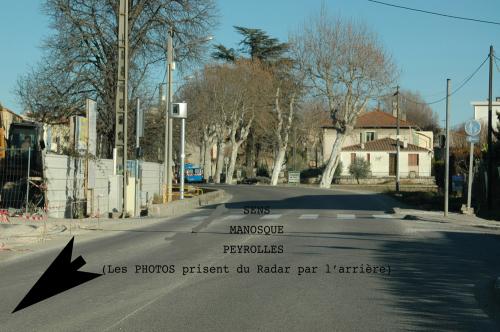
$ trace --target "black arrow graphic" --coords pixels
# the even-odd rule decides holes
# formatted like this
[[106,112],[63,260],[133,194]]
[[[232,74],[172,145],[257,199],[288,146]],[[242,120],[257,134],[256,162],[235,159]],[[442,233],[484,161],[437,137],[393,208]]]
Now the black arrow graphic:
[[71,258],[74,240],[74,236],[52,263],[13,311],[13,313],[58,294],[89,281],[103,275],[101,274],[79,271],[78,269],[87,264],[81,255],[71,262]]

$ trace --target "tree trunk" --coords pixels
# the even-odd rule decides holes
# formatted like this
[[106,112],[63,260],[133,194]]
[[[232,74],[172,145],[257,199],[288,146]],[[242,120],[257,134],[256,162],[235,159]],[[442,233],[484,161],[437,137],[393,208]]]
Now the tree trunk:
[[204,179],[208,182],[209,177],[212,176],[211,163],[211,146],[210,142],[205,140],[204,143],[203,169],[204,175]]
[[279,147],[278,153],[273,164],[273,170],[271,180],[271,185],[276,186],[279,178],[279,176],[284,160],[287,146],[285,145]]
[[246,177],[254,177],[255,175],[253,172],[255,164],[256,156],[254,136],[254,132],[253,128],[250,128],[250,131],[246,145]]
[[230,162],[228,170],[228,174],[226,174],[226,184],[232,184],[232,182],[234,174],[236,161],[239,148],[240,144],[236,142],[232,142],[232,147],[231,151]]
[[217,153],[216,170],[214,179],[214,183],[215,183],[219,184],[221,179],[221,175],[224,165],[224,150],[225,146],[224,142],[218,140],[217,145]]
[[323,172],[321,181],[320,186],[322,188],[330,188],[331,183],[333,179],[334,173],[340,159],[340,154],[342,146],[345,140],[347,134],[337,131],[337,136],[332,148],[332,152],[329,158],[324,171]]

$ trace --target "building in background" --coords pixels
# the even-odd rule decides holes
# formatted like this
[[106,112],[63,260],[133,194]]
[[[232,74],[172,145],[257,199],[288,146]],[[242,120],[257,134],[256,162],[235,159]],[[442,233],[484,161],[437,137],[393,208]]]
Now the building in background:
[[[397,125],[397,117],[389,113],[376,110],[360,115],[353,130],[345,139],[341,152],[342,170],[341,175],[346,176],[350,175],[348,170],[351,163],[356,157],[360,157],[370,162],[372,177],[387,177],[396,175]],[[400,119],[400,148],[401,155],[400,176],[411,178],[431,176],[431,172],[434,143],[433,131],[421,131],[417,126],[404,119]],[[330,156],[337,132],[333,126],[323,126],[323,162],[326,163]]]
[[[482,122],[482,128],[485,128],[487,131],[488,117],[488,106],[489,104],[487,100],[485,101],[474,101],[470,103],[473,107],[473,118]],[[493,129],[498,131],[499,127],[499,123],[497,115],[498,111],[500,114],[500,97],[496,97],[496,101],[492,101],[492,125]]]

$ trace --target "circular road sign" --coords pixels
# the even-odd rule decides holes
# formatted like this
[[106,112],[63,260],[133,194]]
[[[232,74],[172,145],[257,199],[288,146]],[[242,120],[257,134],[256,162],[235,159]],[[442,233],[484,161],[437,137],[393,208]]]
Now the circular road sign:
[[465,125],[465,132],[470,136],[478,136],[481,130],[481,123],[477,120],[471,119],[473,120],[468,120]]

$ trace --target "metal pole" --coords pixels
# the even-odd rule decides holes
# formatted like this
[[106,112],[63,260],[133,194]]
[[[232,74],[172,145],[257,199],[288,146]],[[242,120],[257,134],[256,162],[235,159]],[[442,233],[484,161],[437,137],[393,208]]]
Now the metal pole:
[[136,150],[135,173],[135,197],[134,208],[135,214],[136,216],[140,216],[140,210],[138,214],[138,210],[139,206],[138,200],[140,196],[139,189],[138,191],[139,185],[139,157],[140,139],[139,134],[140,136],[140,100],[141,99],[137,98],[136,113]]
[[297,169],[296,162],[296,147],[297,143],[296,134],[296,128],[294,128],[294,140],[293,157],[293,170],[295,171]]
[[471,194],[472,190],[473,172],[473,156],[474,144],[475,143],[471,142],[470,147],[470,154],[469,159],[470,157],[469,164],[468,184],[467,203],[467,211],[469,211],[471,207]]
[[448,216],[448,212],[449,190],[449,145],[450,137],[449,122],[450,96],[451,84],[451,80],[447,78],[447,85],[446,108],[446,138],[445,143],[446,147],[445,158],[445,189],[444,195],[445,199],[444,206],[444,216]]
[[166,199],[167,202],[171,201],[172,197],[172,129],[172,120],[169,115],[171,107],[173,91],[173,77],[172,73],[173,59],[173,29],[169,27],[168,36],[167,48],[168,76],[168,86],[166,109],[165,137],[165,158],[164,163],[165,167],[164,172],[164,177],[166,173],[167,198]]
[[493,46],[490,46],[489,60],[489,86],[488,109],[488,174],[487,197],[487,201],[488,211],[492,209],[493,176],[493,145],[492,138],[493,134],[492,125],[492,104],[493,72]]
[[185,150],[185,118],[181,118],[181,129],[180,160],[180,200],[184,199],[184,170]]
[[118,194],[122,196],[123,201],[122,206],[122,218],[126,218],[127,206],[126,194],[127,180],[127,150],[128,152],[127,142],[128,94],[127,88],[128,80],[128,0],[120,0],[119,4],[118,41],[118,58],[117,79],[115,107],[115,145],[116,161],[114,174],[123,176],[123,180],[122,191]]
[[31,151],[31,147],[28,147],[28,163],[27,174],[26,193],[26,209],[25,213],[27,214],[28,212],[29,194],[29,188],[30,170],[30,163]]
[[399,140],[400,134],[400,120],[399,99],[399,86],[397,86],[396,97],[396,101],[397,123],[397,135],[396,140],[397,144],[396,147],[397,151],[396,156],[396,191],[399,192],[400,190],[400,138]]

